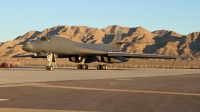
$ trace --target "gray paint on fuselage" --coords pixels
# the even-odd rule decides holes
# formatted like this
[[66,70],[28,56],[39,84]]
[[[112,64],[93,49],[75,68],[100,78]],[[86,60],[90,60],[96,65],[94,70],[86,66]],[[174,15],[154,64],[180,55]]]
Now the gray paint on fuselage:
[[59,54],[67,54],[74,55],[72,54],[87,55],[101,55],[106,54],[111,51],[117,51],[117,49],[113,48],[112,45],[108,44],[90,44],[80,43],[70,40],[66,38],[55,36],[50,36],[49,35],[50,39],[49,41],[42,41],[40,40],[34,43],[33,46],[34,49],[31,51],[38,52],[56,53]]

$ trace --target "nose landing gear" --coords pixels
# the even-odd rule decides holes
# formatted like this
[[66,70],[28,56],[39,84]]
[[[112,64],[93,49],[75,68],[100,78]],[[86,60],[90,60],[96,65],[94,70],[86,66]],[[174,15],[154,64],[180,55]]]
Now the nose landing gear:
[[47,63],[46,70],[48,70],[52,71],[54,67],[50,65],[52,65],[52,61],[53,62],[55,63],[55,67],[56,67],[56,59],[55,54],[49,53],[47,53]]

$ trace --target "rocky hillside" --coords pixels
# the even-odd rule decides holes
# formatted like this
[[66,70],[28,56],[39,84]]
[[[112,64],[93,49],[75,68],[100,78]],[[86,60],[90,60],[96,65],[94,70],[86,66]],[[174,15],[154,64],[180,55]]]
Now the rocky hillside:
[[[163,30],[158,30],[151,32],[142,27],[129,28],[127,27],[122,27],[123,30],[122,41],[128,42],[132,42],[121,46],[122,47],[122,51],[140,53],[153,53],[167,55],[181,55],[194,57],[198,57],[199,56],[200,46],[200,32],[194,32],[187,35],[182,35],[177,33],[173,31]],[[86,26],[57,26],[43,30],[42,32],[32,30],[23,35],[18,37],[12,41],[8,41],[4,43],[0,43],[0,57],[4,56],[9,57],[10,57],[16,54],[20,54],[25,53],[21,48],[22,45],[30,41],[36,40],[39,37],[47,35],[58,35],[72,40],[77,42],[81,42],[91,44],[103,43],[107,44],[107,43],[111,42],[115,34],[120,26],[115,25],[113,26],[109,26],[105,28],[101,29],[88,27]]]

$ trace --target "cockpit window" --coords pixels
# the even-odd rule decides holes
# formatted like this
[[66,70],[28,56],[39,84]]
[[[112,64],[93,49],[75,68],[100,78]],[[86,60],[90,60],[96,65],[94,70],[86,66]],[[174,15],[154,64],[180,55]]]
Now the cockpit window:
[[37,39],[35,40],[30,40],[30,43],[33,44],[39,41],[50,41],[52,39],[49,37],[44,37],[46,36],[42,37],[37,37]]
[[32,40],[32,38],[29,42],[32,44],[33,44],[41,39],[40,38],[39,36],[36,40]]
[[48,37],[41,37],[40,40],[43,41],[50,41],[52,39]]

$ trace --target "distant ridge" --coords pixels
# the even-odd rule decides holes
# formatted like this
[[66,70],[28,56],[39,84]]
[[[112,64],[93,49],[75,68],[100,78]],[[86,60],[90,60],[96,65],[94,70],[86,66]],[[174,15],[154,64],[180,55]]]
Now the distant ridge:
[[[123,31],[123,35],[122,41],[131,42],[133,42],[130,44],[122,45],[122,50],[127,52],[144,53],[152,53],[168,55],[177,55],[197,57],[199,56],[200,48],[200,32],[193,32],[187,35],[182,35],[173,31],[165,30],[158,30],[151,32],[144,28],[140,26],[139,27],[135,27],[131,28],[127,27],[122,27]],[[0,57],[4,55],[5,53],[9,58],[17,53],[25,53],[21,48],[22,45],[32,40],[36,40],[38,38],[42,36],[49,35],[58,35],[72,40],[78,42],[89,43],[93,44],[104,43],[106,44],[111,42],[114,36],[117,31],[121,26],[117,25],[111,25],[104,28],[103,29],[93,28],[86,26],[59,26],[61,25],[50,28],[47,28],[42,31],[37,31],[33,30],[26,33],[21,36],[16,37],[14,40],[3,43],[0,42],[0,50],[3,52],[0,52]]]

